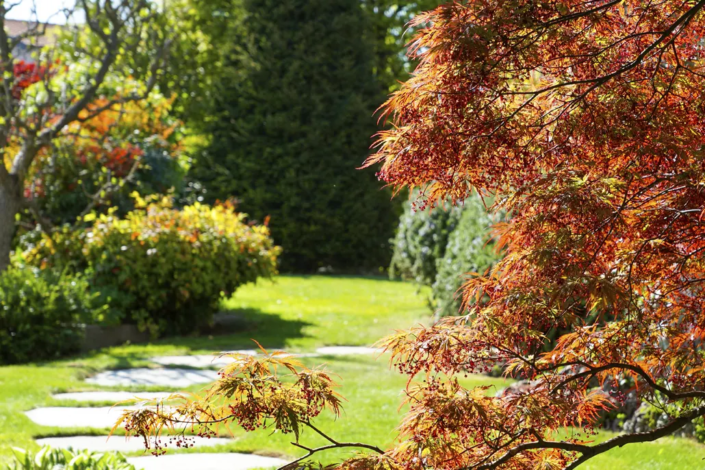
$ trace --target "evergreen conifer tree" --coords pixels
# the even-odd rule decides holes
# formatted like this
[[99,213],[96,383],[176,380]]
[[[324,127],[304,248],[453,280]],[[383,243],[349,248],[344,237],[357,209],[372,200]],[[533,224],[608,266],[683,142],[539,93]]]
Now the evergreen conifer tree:
[[211,129],[212,143],[203,157],[196,162],[193,175],[205,184],[212,199],[238,198],[243,212],[260,221],[271,215],[271,229],[276,242],[284,247],[283,270],[310,271],[327,266],[342,270],[375,268],[389,264],[389,242],[397,221],[397,214],[389,192],[381,188],[372,171],[358,170],[368,153],[372,135],[376,132],[375,108],[384,100],[384,92],[374,73],[373,49],[368,37],[368,20],[357,0],[243,0],[237,31],[227,55],[226,74],[217,104],[217,118]]

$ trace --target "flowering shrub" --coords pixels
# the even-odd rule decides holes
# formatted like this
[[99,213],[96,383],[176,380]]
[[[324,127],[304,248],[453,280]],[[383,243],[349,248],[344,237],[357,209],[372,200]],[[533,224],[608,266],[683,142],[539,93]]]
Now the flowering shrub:
[[[34,201],[44,216],[54,224],[73,223],[89,208],[103,212],[116,205],[122,215],[133,208],[130,192],[137,191],[142,195],[165,194],[173,188],[179,191],[185,174],[185,163],[179,142],[183,123],[171,115],[172,100],[156,94],[148,100],[115,105],[88,121],[72,124],[53,146],[40,154],[34,166],[24,193],[25,198]],[[97,99],[81,115],[84,119],[109,104],[107,99]]]
[[274,275],[280,249],[273,244],[267,227],[246,224],[246,215],[237,213],[230,203],[212,207],[197,203],[179,210],[174,208],[171,198],[147,201],[136,197],[137,209],[123,218],[117,216],[114,209],[103,215],[90,214],[86,219],[93,224],[86,230],[65,230],[50,237],[44,236],[38,244],[25,251],[25,258],[34,265],[68,267],[86,271],[95,290],[112,297],[111,307],[113,316],[149,329],[154,333],[183,333],[207,325],[216,309],[222,294],[230,294],[243,284]]

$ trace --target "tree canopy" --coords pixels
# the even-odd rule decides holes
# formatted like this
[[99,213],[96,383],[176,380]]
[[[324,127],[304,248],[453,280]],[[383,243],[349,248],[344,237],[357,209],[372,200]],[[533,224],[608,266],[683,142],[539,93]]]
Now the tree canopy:
[[[394,126],[380,134],[378,151],[367,164],[382,164],[381,179],[399,187],[420,187],[426,204],[465,199],[472,191],[494,198],[494,210],[507,212],[509,220],[494,227],[507,255],[488,273],[465,283],[465,303],[482,298],[465,316],[445,318],[435,325],[397,333],[384,341],[395,368],[409,376],[408,409],[400,427],[397,443],[388,450],[329,437],[311,421],[327,406],[336,414],[340,405],[330,378],[321,370],[309,370],[276,355],[257,359],[238,357],[236,364],[225,369],[205,402],[215,397],[233,397],[233,401],[214,410],[197,401],[163,416],[158,412],[128,412],[125,417],[129,432],[146,436],[186,414],[201,427],[232,420],[248,430],[269,426],[295,435],[295,445],[307,452],[304,460],[333,447],[356,447],[372,451],[339,464],[340,469],[495,469],[576,468],[594,456],[631,443],[651,441],[670,434],[705,413],[705,321],[702,288],[705,272],[703,215],[705,79],[703,48],[705,2],[621,0],[539,2],[470,0],[448,3],[413,20],[420,29],[412,50],[420,62],[414,75],[386,103],[386,115]],[[606,392],[621,382],[632,383],[637,398],[663,410],[667,418],[648,431],[623,434],[595,444],[591,439],[602,412],[621,404],[624,394]],[[467,390],[457,378],[502,364],[510,377],[527,379],[523,386],[489,397],[485,388]],[[299,442],[301,428],[311,428],[331,443],[314,449]],[[283,381],[270,372],[277,366],[294,377]],[[555,343],[549,343],[545,331],[566,331]]]
[[236,35],[231,39],[209,133],[212,140],[205,154],[197,159],[191,175],[205,184],[212,199],[237,198],[243,211],[261,222],[270,216],[273,237],[284,249],[282,269],[308,272],[330,266],[339,269],[375,269],[388,263],[389,242],[394,230],[396,215],[390,192],[380,188],[372,171],[357,171],[369,154],[370,138],[377,128],[373,113],[384,95],[373,72],[373,49],[366,37],[369,22],[356,0],[247,0],[242,3],[242,12],[234,17]]
[[[171,38],[160,14],[152,3],[146,0],[81,0],[76,7],[84,15],[85,23],[61,28],[55,45],[43,47],[38,43],[47,33],[47,25],[38,22],[30,23],[26,31],[11,37],[6,26],[6,15],[20,3],[0,2],[0,70],[3,74],[3,84],[0,88],[3,103],[0,107],[0,217],[0,272],[7,268],[17,215],[28,210],[35,214],[38,222],[44,219],[38,212],[33,190],[28,182],[37,163],[60,137],[66,139],[77,132],[76,127],[101,116],[104,112],[120,110],[126,104],[144,101],[152,94],[166,66]],[[28,64],[12,55],[22,45],[29,50],[35,63]],[[113,186],[112,177],[105,183]]]

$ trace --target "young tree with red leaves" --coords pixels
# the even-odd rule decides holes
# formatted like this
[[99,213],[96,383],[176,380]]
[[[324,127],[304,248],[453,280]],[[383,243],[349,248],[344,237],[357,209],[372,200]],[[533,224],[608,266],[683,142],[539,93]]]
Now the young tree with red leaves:
[[[165,66],[169,42],[155,6],[149,0],[79,0],[76,7],[83,15],[85,22],[77,26],[64,26],[59,32],[40,22],[30,23],[28,30],[11,37],[6,26],[6,15],[21,2],[0,2],[0,70],[4,78],[0,91],[0,200],[0,273],[8,266],[17,215],[26,210],[37,213],[33,199],[25,197],[28,176],[37,157],[47,150],[72,124],[85,123],[107,111],[119,109],[120,105],[145,99],[155,87]],[[28,64],[13,57],[13,53],[23,44],[35,52],[37,64]],[[62,39],[54,46],[39,47],[40,40],[48,35]],[[121,82],[120,92],[106,95],[106,81]],[[70,57],[70,62],[56,61],[60,57]]]
[[[705,45],[705,1],[598,0],[594,1],[467,1],[450,3],[415,19],[422,27],[411,49],[421,61],[414,76],[386,103],[386,114],[395,126],[381,134],[378,151],[367,164],[382,164],[381,179],[396,186],[420,187],[428,205],[443,200],[461,201],[473,191],[494,198],[494,208],[512,216],[495,230],[507,256],[490,272],[465,284],[466,310],[433,326],[399,333],[384,341],[396,367],[410,377],[408,414],[402,422],[397,446],[340,464],[343,469],[492,469],[575,468],[597,455],[631,443],[654,441],[705,415],[705,324],[703,286],[705,279]],[[280,401],[257,395],[271,376],[249,364],[225,370],[215,390],[226,382],[239,391],[230,411],[212,416],[218,420],[255,419],[260,426],[273,416],[300,416],[304,426],[315,416],[306,402],[339,404],[327,394],[304,392],[303,378],[315,376],[295,369],[296,385],[268,383]],[[620,405],[621,396],[603,393],[609,383],[629,378],[639,399],[664,409],[669,419],[648,432],[626,433],[597,444],[589,440],[603,410]],[[529,380],[527,387],[489,398],[482,389],[465,390],[455,377],[486,368],[505,363],[510,376]],[[544,352],[546,330],[567,330],[550,351]],[[176,416],[209,422],[200,408],[188,408]],[[292,425],[281,419],[272,424],[286,431]],[[136,434],[150,435],[149,426],[136,427]],[[315,383],[326,389],[332,385],[319,376]],[[297,442],[310,456],[322,449],[310,449]]]

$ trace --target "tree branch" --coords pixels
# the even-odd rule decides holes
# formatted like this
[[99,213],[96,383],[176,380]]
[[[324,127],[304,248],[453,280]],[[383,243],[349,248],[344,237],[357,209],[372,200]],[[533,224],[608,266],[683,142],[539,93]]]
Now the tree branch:
[[512,448],[500,457],[493,461],[479,466],[472,467],[472,470],[493,470],[497,468],[519,454],[528,450],[547,449],[558,449],[583,454],[565,469],[573,470],[583,463],[599,454],[606,452],[616,447],[621,447],[627,444],[653,441],[671,434],[696,418],[705,415],[705,405],[693,410],[674,420],[670,423],[654,430],[646,432],[626,434],[619,436],[594,446],[589,446],[567,442],[545,441],[539,440],[518,445]]

